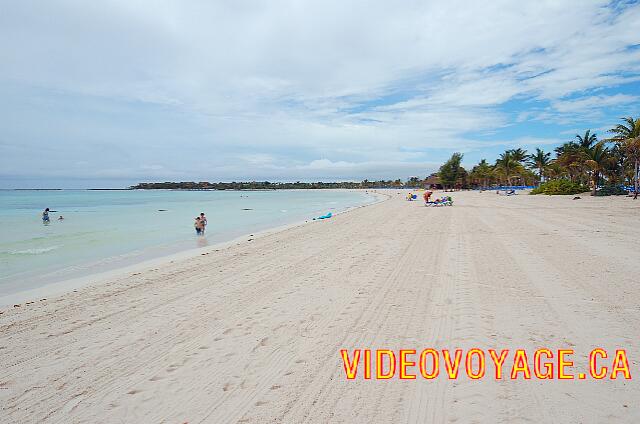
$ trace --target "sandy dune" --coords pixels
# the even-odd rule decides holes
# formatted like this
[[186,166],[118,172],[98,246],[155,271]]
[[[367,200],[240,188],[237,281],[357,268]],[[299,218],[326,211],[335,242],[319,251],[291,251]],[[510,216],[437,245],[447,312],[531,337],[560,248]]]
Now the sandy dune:
[[[248,422],[326,423],[451,422],[640,422],[640,292],[640,203],[626,198],[584,198],[525,196],[503,197],[491,193],[455,193],[455,207],[426,208],[393,192],[391,199],[319,222],[314,222],[201,255],[40,302],[3,310],[0,320],[0,422],[207,423]],[[339,351],[343,348],[399,349],[448,348],[538,348],[575,348],[575,364],[584,364],[591,348],[627,349],[633,378],[629,380],[470,380],[464,376],[454,380],[346,380]]]

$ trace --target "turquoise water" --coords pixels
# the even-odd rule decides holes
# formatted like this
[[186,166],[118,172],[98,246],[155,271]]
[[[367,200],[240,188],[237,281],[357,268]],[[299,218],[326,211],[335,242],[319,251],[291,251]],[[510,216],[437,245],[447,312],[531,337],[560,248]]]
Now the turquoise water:
[[[363,192],[330,190],[255,191],[109,191],[64,190],[60,191],[0,191],[0,296],[35,288],[55,282],[116,268],[144,260],[232,239],[241,235],[307,219],[330,212],[337,212],[374,201],[371,196]],[[203,211],[208,219],[206,236],[197,236],[193,226],[194,218]],[[42,224],[41,213],[46,206],[55,212],[50,213],[51,221],[48,225]],[[58,215],[63,215],[65,219],[58,222]]]

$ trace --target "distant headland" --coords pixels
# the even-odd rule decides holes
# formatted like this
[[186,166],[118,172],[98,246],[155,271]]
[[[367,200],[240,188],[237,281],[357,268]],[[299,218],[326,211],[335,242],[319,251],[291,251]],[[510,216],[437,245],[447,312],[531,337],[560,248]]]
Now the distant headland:
[[384,180],[374,181],[364,180],[360,182],[275,182],[263,181],[241,182],[219,182],[215,183],[205,182],[145,182],[129,187],[129,189],[136,190],[170,189],[175,190],[280,190],[303,189],[356,189],[389,188],[418,187],[423,185],[424,181],[417,178],[412,178],[405,182],[399,179],[395,180]]

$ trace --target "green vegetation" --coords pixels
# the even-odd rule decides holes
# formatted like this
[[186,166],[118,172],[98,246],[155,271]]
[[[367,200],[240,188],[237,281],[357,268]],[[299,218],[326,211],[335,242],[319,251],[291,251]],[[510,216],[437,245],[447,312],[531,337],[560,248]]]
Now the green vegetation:
[[182,190],[271,190],[294,189],[361,189],[384,188],[415,188],[424,186],[424,181],[416,177],[411,177],[405,182],[399,179],[393,180],[382,180],[374,181],[364,180],[360,182],[277,182],[262,181],[240,182],[219,182],[215,183],[207,182],[148,182],[142,183],[129,187],[129,189],[144,189],[148,190],[155,189]]
[[618,185],[606,185],[600,189],[596,192],[596,196],[609,196],[626,195],[627,193],[628,192]]
[[533,195],[537,194],[558,195],[570,195],[582,193],[589,191],[588,187],[581,184],[564,179],[549,181],[541,184],[529,193]]
[[622,162],[623,166],[627,171],[626,177],[631,176],[634,182],[634,199],[637,199],[640,188],[639,186],[640,182],[640,118],[635,119],[631,117],[623,118],[624,124],[619,124],[609,131],[615,135],[611,140],[616,143],[622,153]]
[[463,157],[462,153],[454,153],[451,158],[440,167],[439,174],[440,181],[445,189],[465,185],[466,175],[466,170],[460,165]]
[[626,193],[620,187],[624,185],[635,185],[635,199],[640,191],[640,118],[635,119],[628,117],[609,131],[613,137],[601,140],[590,130],[559,146],[554,150],[555,156],[537,147],[532,155],[520,148],[507,150],[491,165],[484,159],[469,172],[468,182],[470,187],[490,187],[496,185],[541,185],[531,194],[573,194],[591,190],[591,195],[612,195]]
[[551,153],[545,152],[539,148],[536,148],[536,152],[532,154],[527,158],[527,162],[530,167],[538,171],[538,175],[540,182],[544,182],[545,172],[546,168],[549,166],[550,162]]

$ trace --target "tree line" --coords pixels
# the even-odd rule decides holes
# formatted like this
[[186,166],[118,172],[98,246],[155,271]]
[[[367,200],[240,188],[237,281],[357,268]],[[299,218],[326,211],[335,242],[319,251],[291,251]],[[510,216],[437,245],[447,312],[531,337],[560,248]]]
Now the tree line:
[[145,182],[129,187],[129,189],[148,189],[193,190],[261,190],[306,189],[362,189],[385,188],[396,188],[417,187],[421,186],[421,181],[417,177],[413,177],[405,182],[400,179],[392,180],[383,180],[371,181],[366,179],[359,182],[352,182],[348,181],[340,182],[277,182],[261,181],[237,182]]
[[575,187],[590,187],[594,196],[601,187],[617,187],[633,185],[635,194],[634,198],[638,196],[640,171],[640,118],[626,117],[618,124],[609,130],[610,137],[601,140],[590,130],[559,146],[549,153],[537,147],[532,154],[521,148],[509,149],[499,155],[492,165],[484,158],[468,172],[461,165],[463,155],[455,152],[450,159],[441,166],[438,175],[441,184],[446,188],[460,188],[489,187],[497,185],[524,185],[531,186],[559,180],[569,182]]

